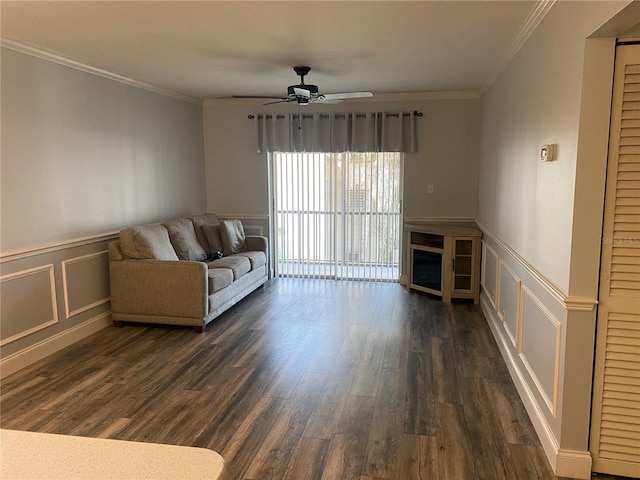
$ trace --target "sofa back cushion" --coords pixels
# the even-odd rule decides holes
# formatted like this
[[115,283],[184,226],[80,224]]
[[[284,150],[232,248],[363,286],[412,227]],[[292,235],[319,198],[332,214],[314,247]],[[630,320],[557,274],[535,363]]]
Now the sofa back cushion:
[[207,213],[189,217],[194,226],[196,237],[201,245],[205,250],[207,254],[215,252],[217,250],[211,251],[204,233],[203,230],[203,226],[214,225],[219,225],[219,221],[216,215],[212,213]]
[[159,224],[150,224],[123,229],[120,233],[120,244],[122,253],[125,258],[137,259],[180,260],[171,244],[167,230],[165,227]]
[[192,221],[188,218],[180,218],[165,222],[162,225],[167,229],[171,243],[180,260],[201,261],[205,260],[207,256],[205,250],[197,239]]
[[222,220],[220,223],[220,234],[223,246],[223,254],[226,256],[238,253],[242,251],[246,251],[245,233],[242,224],[240,220]]

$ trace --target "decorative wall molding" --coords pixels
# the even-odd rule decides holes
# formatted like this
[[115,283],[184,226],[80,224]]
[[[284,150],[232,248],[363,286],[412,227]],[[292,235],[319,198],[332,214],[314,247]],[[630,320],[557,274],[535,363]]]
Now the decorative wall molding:
[[[86,321],[96,315],[110,315],[108,305],[101,306],[108,302],[108,253],[105,247],[108,242],[119,237],[116,232],[75,239],[5,254],[0,259],[4,272],[10,272],[0,277],[0,282],[14,281],[29,275],[42,275],[33,278],[34,284],[27,278],[27,283],[3,284],[3,296],[12,291],[10,298],[16,302],[12,316],[1,319],[6,337],[1,343],[3,356],[0,363],[3,368],[2,375],[14,372],[91,334],[98,328]],[[102,322],[99,328],[106,326],[110,322]],[[101,307],[92,314],[91,309]]]
[[109,296],[96,300],[79,308],[72,310],[70,308],[68,277],[69,275],[68,266],[77,263],[87,261],[102,256],[108,256],[108,250],[102,251],[61,261],[62,269],[62,278],[65,307],[65,314],[67,319],[101,305],[110,302],[110,297]]
[[587,451],[577,451],[560,449],[558,440],[555,435],[524,373],[520,368],[510,341],[501,327],[501,322],[496,313],[492,309],[487,297],[484,291],[481,296],[481,307],[504,359],[512,379],[521,398],[551,466],[557,476],[564,477],[587,479],[591,479],[591,454]]
[[458,223],[475,222],[474,218],[470,217],[408,217],[404,216],[403,219],[403,224],[410,224],[433,223]]
[[[521,286],[521,296],[522,326],[518,343],[520,347],[518,351],[523,364],[528,372],[538,391],[554,418],[557,417],[558,407],[559,376],[560,372],[560,351],[561,343],[562,325],[535,295],[527,287]],[[527,297],[531,299],[533,303],[536,307],[544,316],[555,330],[554,361],[554,369],[552,383],[552,391],[548,392],[540,378],[534,366],[532,366],[527,357],[524,346],[525,341],[524,336],[525,324],[527,320],[525,307]]]
[[[516,350],[520,351],[523,346],[517,342],[522,338],[523,314],[522,302],[520,301],[522,288],[522,282],[506,263],[501,259],[498,260],[498,285],[499,285],[497,306],[496,310],[498,316],[502,321],[506,333],[511,340],[513,345]],[[515,292],[514,297],[516,302],[514,316],[515,324],[515,328],[511,328],[507,318],[505,302],[503,299],[503,294],[508,284],[506,280],[507,276],[511,277],[515,287]]]
[[555,467],[559,450],[559,443],[541,408],[539,403],[524,374],[519,366],[519,362],[514,355],[514,350],[510,347],[511,341],[505,336],[502,323],[488,301],[484,291],[481,295],[481,308],[485,316],[510,373],[512,379],[529,415],[531,421],[544,449],[546,455],[551,465]]
[[[499,258],[495,252],[484,240],[482,243],[483,247],[481,269],[481,286],[485,289],[487,296],[493,307],[500,315],[500,313],[497,307],[497,301],[499,297],[499,273],[498,266]],[[490,256],[493,260],[493,265],[496,267],[492,273],[493,277],[493,285],[487,277],[487,265],[491,263],[489,260]]]
[[546,277],[533,266],[529,263],[521,256],[507,243],[476,220],[476,222],[481,231],[500,247],[529,273],[534,279],[536,281],[563,306],[565,305],[565,300],[568,296],[565,292],[552,281]]
[[229,219],[250,220],[269,220],[269,214],[241,214],[227,213],[225,214],[216,214],[219,219]]
[[111,322],[111,312],[105,312],[91,319],[57,334],[0,360],[0,378],[3,378],[44,358],[80,340],[109,326]]
[[6,345],[50,326],[58,323],[58,318],[56,294],[54,268],[54,264],[46,264],[41,266],[4,275],[0,277],[0,284],[6,282],[12,281],[41,273],[48,273],[49,281],[52,318],[44,321],[39,324],[11,336],[0,341],[0,346]]
[[87,245],[104,241],[114,240],[118,238],[119,231],[115,231],[91,236],[83,237],[31,248],[4,253],[0,253],[0,263],[23,259],[34,255],[45,254],[66,249]]
[[147,91],[198,105],[202,105],[202,99],[172,91],[142,82],[78,62],[48,51],[21,43],[6,39],[0,40],[0,46],[64,66],[91,74]]
[[568,311],[573,311],[590,312],[594,311],[597,304],[599,303],[597,299],[588,297],[569,296],[564,299],[564,303],[565,307]]
[[524,44],[533,32],[541,22],[554,4],[556,0],[540,0],[536,5],[509,44],[506,50],[492,71],[492,72],[482,85],[480,89],[480,94],[484,95]]

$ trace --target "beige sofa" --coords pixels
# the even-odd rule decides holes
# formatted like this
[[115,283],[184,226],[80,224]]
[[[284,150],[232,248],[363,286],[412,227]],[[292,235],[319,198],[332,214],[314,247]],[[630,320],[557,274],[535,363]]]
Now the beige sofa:
[[[206,325],[268,280],[268,243],[265,237],[245,235],[239,220],[219,220],[215,214],[208,213],[191,217],[178,218],[163,223],[143,225],[121,230],[119,240],[109,243],[109,263],[112,319],[115,326],[122,326],[122,322],[135,322],[192,326],[196,332],[201,332]],[[223,252],[222,258],[214,259],[216,252]]]

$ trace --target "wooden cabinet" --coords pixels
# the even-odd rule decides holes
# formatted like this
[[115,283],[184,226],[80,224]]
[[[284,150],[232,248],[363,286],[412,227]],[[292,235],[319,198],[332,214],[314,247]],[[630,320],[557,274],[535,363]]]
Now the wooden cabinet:
[[438,223],[406,224],[405,231],[408,257],[408,288],[422,291],[441,296],[444,302],[449,303],[452,298],[473,299],[475,304],[479,302],[480,246],[481,232],[474,223]]

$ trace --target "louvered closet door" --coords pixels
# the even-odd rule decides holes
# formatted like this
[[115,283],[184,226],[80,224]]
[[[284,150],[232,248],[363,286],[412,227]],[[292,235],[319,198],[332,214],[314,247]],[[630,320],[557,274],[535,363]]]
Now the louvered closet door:
[[592,419],[591,449],[594,471],[626,476],[640,477],[640,45],[618,46],[616,58],[607,178],[600,281],[596,357]]

